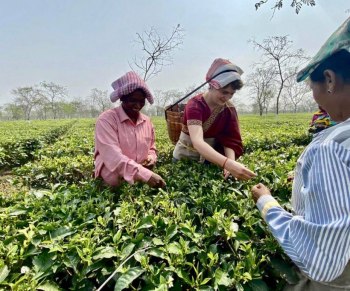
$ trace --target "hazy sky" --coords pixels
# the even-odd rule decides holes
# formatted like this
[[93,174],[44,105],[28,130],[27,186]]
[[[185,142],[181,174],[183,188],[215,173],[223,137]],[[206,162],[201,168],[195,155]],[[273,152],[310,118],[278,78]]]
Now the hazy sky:
[[[184,90],[190,86],[197,85],[203,82],[207,70],[214,59],[218,57],[227,58],[241,66],[245,72],[243,77],[248,75],[253,69],[253,64],[259,57],[260,53],[254,50],[248,40],[254,38],[259,41],[269,36],[289,35],[296,49],[303,48],[308,55],[313,55],[328,37],[350,14],[350,0],[316,0],[316,7],[304,6],[298,16],[290,6],[291,0],[285,0],[285,7],[275,13],[273,19],[271,7],[275,0],[271,0],[256,11],[254,5],[257,0],[119,0],[29,0],[0,0],[0,105],[12,101],[11,89],[38,84],[42,81],[54,82],[67,88],[71,97],[86,97],[93,88],[112,91],[110,84],[118,77],[130,70],[129,62],[141,52],[141,47],[136,42],[136,32],[141,33],[153,27],[162,35],[168,35],[176,25],[180,24],[186,32],[182,47],[173,53],[173,64],[163,68],[162,72],[148,82],[153,91],[157,89],[166,90],[175,89]],[[241,98],[249,98],[241,92]]]

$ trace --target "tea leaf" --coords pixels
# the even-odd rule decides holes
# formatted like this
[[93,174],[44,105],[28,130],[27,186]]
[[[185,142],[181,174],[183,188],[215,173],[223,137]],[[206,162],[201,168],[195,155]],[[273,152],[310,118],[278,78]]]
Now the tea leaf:
[[143,218],[140,222],[137,227],[137,229],[144,229],[149,228],[153,226],[153,222],[152,224],[154,217],[152,216],[148,216],[144,218]]
[[233,282],[233,280],[229,278],[229,274],[220,269],[217,269],[215,273],[215,285],[221,285],[229,287]]
[[27,212],[27,210],[23,209],[13,209],[15,210],[11,210],[9,214],[11,216],[18,216],[24,214],[28,213]]
[[117,281],[115,286],[114,291],[120,291],[126,288],[137,278],[143,273],[144,273],[144,270],[142,268],[138,267],[132,267],[120,276]]
[[204,285],[208,283],[211,279],[212,278],[205,278],[200,284],[200,285]]
[[111,258],[117,256],[117,254],[114,249],[115,248],[110,247],[106,247],[98,252],[98,254],[94,255],[93,258],[95,260],[99,260],[105,258]]
[[182,254],[182,251],[180,246],[179,243],[175,242],[171,243],[167,246],[167,251],[172,254]]
[[164,259],[166,258],[166,254],[164,253],[165,252],[157,248],[153,248],[149,250],[148,253],[148,254],[152,256],[157,257]]
[[0,283],[4,281],[9,274],[10,272],[7,266],[8,265],[4,265],[1,269],[0,267]]
[[47,271],[54,263],[53,258],[55,255],[52,253],[48,253],[48,251],[46,251],[38,256],[34,257],[33,262],[34,267],[36,272],[38,273]]
[[169,226],[166,231],[166,239],[169,241],[172,237],[176,235],[178,231],[177,230],[177,226],[174,224],[173,224]]
[[49,291],[59,291],[63,289],[59,288],[55,283],[51,282],[45,282],[45,283],[37,287],[38,290]]
[[113,242],[116,243],[119,241],[122,235],[122,231],[120,228],[115,235],[113,237]]
[[125,247],[123,248],[122,253],[122,259],[124,259],[129,256],[132,252],[135,246],[135,244],[134,243],[130,243]]
[[51,232],[51,238],[54,239],[63,239],[63,238],[68,236],[76,232],[77,231],[71,231],[70,228],[66,227],[62,227],[55,230],[56,231]]
[[161,239],[157,238],[153,238],[152,240],[153,244],[157,246],[160,245],[164,245],[164,243]]
[[249,286],[252,290],[257,291],[268,291],[270,290],[266,283],[261,279],[254,279],[248,283]]

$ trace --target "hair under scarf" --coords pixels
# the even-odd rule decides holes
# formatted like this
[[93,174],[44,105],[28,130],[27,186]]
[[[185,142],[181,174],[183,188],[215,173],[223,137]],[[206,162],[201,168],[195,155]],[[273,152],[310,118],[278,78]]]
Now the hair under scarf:
[[222,88],[226,86],[232,82],[237,80],[241,80],[241,75],[243,74],[243,70],[238,66],[232,63],[228,60],[220,58],[216,58],[218,59],[215,59],[208,71],[206,77],[207,82],[210,79],[215,75],[221,72],[228,70],[234,70],[231,72],[226,72],[221,74],[217,76],[209,82],[210,85],[216,89],[218,89]]

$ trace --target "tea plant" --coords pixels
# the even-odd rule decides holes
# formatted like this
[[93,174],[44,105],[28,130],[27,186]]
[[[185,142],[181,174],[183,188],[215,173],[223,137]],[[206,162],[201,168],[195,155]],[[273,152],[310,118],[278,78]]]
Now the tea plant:
[[228,290],[282,290],[286,282],[293,282],[297,280],[290,261],[268,230],[250,196],[250,187],[261,180],[270,186],[274,195],[286,209],[290,209],[291,182],[287,178],[287,173],[293,169],[297,158],[311,138],[307,133],[307,120],[303,117],[296,127],[289,118],[276,120],[272,118],[260,119],[242,116],[242,133],[246,147],[246,152],[241,161],[258,173],[258,177],[248,182],[239,182],[232,178],[224,181],[221,168],[211,165],[205,166],[189,161],[172,162],[172,146],[168,139],[164,119],[154,118],[159,155],[156,171],[166,179],[168,185],[163,189],[153,189],[144,184],[123,185],[115,191],[106,187],[98,180],[91,179],[93,147],[93,132],[94,120],[79,121],[64,135],[60,135],[55,143],[36,149],[34,160],[16,169],[16,182],[28,185],[31,189],[26,192],[19,191],[10,196],[0,196],[0,288],[7,290]]

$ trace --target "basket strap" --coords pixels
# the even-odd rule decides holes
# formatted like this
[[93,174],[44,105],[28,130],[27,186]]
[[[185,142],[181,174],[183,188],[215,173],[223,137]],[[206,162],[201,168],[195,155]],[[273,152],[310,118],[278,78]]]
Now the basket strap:
[[[208,83],[213,79],[219,75],[228,72],[238,72],[235,70],[230,69],[232,70],[225,70],[221,72],[216,74],[209,79],[205,82],[197,87],[189,93],[185,95],[185,96],[181,98],[173,104],[166,109],[165,112],[169,110],[176,105],[185,99],[198,90]],[[165,115],[166,117],[166,114]],[[166,118],[167,120],[167,117]]]

